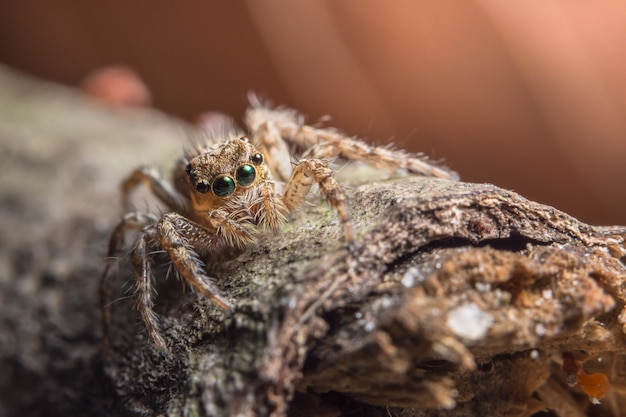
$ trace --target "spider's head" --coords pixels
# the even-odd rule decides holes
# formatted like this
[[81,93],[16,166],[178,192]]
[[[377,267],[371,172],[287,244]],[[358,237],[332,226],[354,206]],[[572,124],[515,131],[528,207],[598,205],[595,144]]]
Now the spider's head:
[[255,187],[265,179],[268,173],[264,163],[263,154],[254,148],[246,136],[222,142],[193,158],[186,167],[186,171],[191,187],[191,199],[196,210],[200,211],[214,209],[220,206],[229,199]]

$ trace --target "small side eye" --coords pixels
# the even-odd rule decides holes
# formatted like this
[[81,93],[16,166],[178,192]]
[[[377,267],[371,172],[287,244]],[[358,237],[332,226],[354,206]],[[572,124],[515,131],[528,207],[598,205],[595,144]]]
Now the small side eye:
[[207,182],[203,181],[202,181],[196,184],[196,190],[201,193],[206,193],[210,190],[210,186]]
[[215,179],[212,186],[213,192],[216,196],[221,197],[225,197],[233,193],[235,189],[235,180],[228,176],[222,176]]
[[189,175],[190,175],[192,167],[191,164],[187,164],[185,170],[188,176]]
[[254,181],[256,177],[256,171],[253,166],[248,164],[244,164],[237,169],[236,174],[237,184],[243,187],[250,186]]
[[250,157],[250,161],[257,166],[262,164],[264,159],[262,154],[260,153],[256,153]]

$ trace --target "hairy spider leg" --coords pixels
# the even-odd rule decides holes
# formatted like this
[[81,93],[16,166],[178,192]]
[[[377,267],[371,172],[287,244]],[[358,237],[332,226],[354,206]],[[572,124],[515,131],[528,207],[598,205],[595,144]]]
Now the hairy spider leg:
[[[206,215],[206,220],[216,229],[215,233],[211,234],[204,229],[182,216],[175,213],[170,213],[165,216],[170,218],[172,223],[176,222],[178,227],[182,230],[188,231],[188,235],[194,237],[194,242],[192,245],[204,253],[226,246],[234,247],[242,249],[256,241],[257,231],[253,224],[247,221],[247,216],[242,219],[241,217],[235,217],[223,210],[219,209],[209,211]],[[216,237],[223,241],[221,244],[216,242]],[[193,234],[197,230],[200,235]],[[203,236],[199,240],[198,236]]]
[[284,182],[288,180],[291,175],[292,168],[291,161],[291,154],[286,142],[282,137],[276,123],[270,122],[260,124],[253,132],[254,145],[261,149],[265,155],[266,162],[274,178]]
[[281,225],[285,224],[287,220],[285,214],[290,211],[284,204],[282,195],[277,194],[277,189],[275,181],[265,181],[262,186],[261,201],[254,203],[252,207],[256,206],[260,208],[256,210],[254,221],[258,224],[267,229],[273,233],[277,233]]
[[154,311],[154,298],[156,294],[154,287],[154,275],[150,255],[150,242],[154,242],[156,235],[156,229],[152,227],[143,230],[138,235],[133,246],[131,253],[131,261],[134,267],[135,285],[135,305],[143,320],[151,337],[160,351],[166,351],[166,345],[164,340],[159,331],[159,322],[158,317]]
[[167,213],[161,219],[156,226],[145,229],[138,236],[133,247],[131,257],[135,272],[136,307],[158,349],[163,352],[167,350],[165,342],[160,332],[158,317],[154,311],[154,300],[156,293],[153,287],[154,275],[152,268],[149,249],[153,246],[163,249],[167,253],[179,275],[195,290],[214,302],[218,307],[227,312],[232,311],[232,306],[229,301],[219,294],[219,290],[211,278],[204,273],[204,264],[199,258],[190,241],[196,242],[202,242],[203,249],[208,251],[225,245],[216,236],[195,223],[176,213]]
[[125,238],[128,231],[134,231],[138,232],[147,227],[156,224],[157,220],[154,215],[132,212],[125,215],[122,219],[116,226],[109,241],[107,256],[107,263],[100,282],[100,300],[102,316],[103,342],[102,348],[105,353],[108,351],[110,339],[111,305],[112,286],[118,274],[119,263],[120,259],[123,255],[123,251],[126,246]]
[[345,193],[333,177],[332,171],[329,167],[326,162],[318,159],[305,159],[299,161],[294,168],[290,179],[285,187],[282,199],[284,204],[290,211],[301,205],[304,201],[314,182],[317,183],[321,192],[331,206],[337,213],[344,229],[345,240],[349,243],[353,242],[354,236],[351,223],[351,219],[347,205]]
[[[372,146],[362,141],[345,137],[328,140],[321,140],[306,151],[303,157],[331,159],[338,157],[350,160],[362,161],[389,172],[402,169],[414,174],[457,181],[459,177],[457,173],[433,164],[422,155],[409,154],[401,150],[396,150],[386,147]],[[302,135],[315,135],[321,129],[315,129],[309,133],[310,127],[304,127],[297,134]]]
[[282,139],[293,143],[302,149],[306,150],[302,157],[308,158],[329,159],[336,157],[366,162],[384,170],[391,171],[402,169],[414,174],[434,177],[456,181],[460,178],[457,173],[428,161],[423,155],[409,153],[384,147],[370,145],[360,140],[349,137],[332,128],[321,128],[305,125],[303,116],[292,110],[279,108],[273,109],[264,107],[257,101],[252,101],[253,105],[246,114],[246,121],[262,143],[274,144]]
[[126,178],[122,184],[122,200],[124,209],[128,211],[131,207],[129,199],[131,192],[141,184],[147,187],[153,195],[154,195],[172,211],[187,213],[188,210],[184,200],[180,194],[166,181],[162,178],[154,167],[150,166],[143,166],[136,169]]

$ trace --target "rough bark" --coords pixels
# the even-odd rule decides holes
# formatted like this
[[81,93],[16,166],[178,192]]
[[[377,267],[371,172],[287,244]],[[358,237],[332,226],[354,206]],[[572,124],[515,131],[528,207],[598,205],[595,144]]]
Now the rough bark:
[[[481,416],[529,416],[544,409],[557,416],[624,415],[624,300],[626,227],[592,227],[563,213],[494,186],[409,177],[373,181],[348,188],[358,243],[350,249],[341,240],[341,229],[332,211],[318,201],[295,214],[280,236],[270,237],[244,252],[217,254],[207,261],[209,272],[237,308],[229,317],[173,279],[159,279],[157,306],[170,352],[165,356],[158,353],[134,311],[129,291],[130,269],[120,270],[113,311],[112,348],[101,357],[97,288],[104,265],[105,242],[119,215],[117,182],[137,164],[154,161],[172,163],[185,142],[185,124],[150,111],[105,109],[65,89],[24,79],[3,69],[0,75],[1,212],[0,239],[0,415],[187,415],[328,416],[348,415]],[[585,371],[606,373],[614,387],[599,405],[592,405],[578,385],[568,386],[560,363],[568,351],[584,364]],[[358,184],[361,170],[346,170],[347,181]]]

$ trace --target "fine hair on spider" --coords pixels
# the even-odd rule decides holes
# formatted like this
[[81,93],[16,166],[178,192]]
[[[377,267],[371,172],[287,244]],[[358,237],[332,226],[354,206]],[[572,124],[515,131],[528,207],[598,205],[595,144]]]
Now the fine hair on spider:
[[130,260],[133,267],[135,305],[157,349],[167,352],[167,343],[161,332],[158,317],[154,310],[156,293],[155,288],[154,254],[164,252],[176,274],[194,290],[228,314],[234,307],[233,301],[227,298],[206,271],[202,260],[226,248],[245,248],[256,243],[261,235],[277,233],[288,220],[288,214],[303,204],[313,185],[317,185],[319,192],[336,213],[343,230],[344,241],[349,245],[354,242],[354,234],[346,195],[326,161],[338,158],[365,162],[387,172],[397,171],[457,181],[456,173],[426,160],[423,156],[379,146],[372,146],[360,140],[346,136],[334,129],[306,125],[303,116],[293,110],[266,106],[252,95],[245,119],[247,135],[241,134],[233,127],[207,136],[186,149],[174,168],[172,182],[165,181],[153,166],[139,166],[122,183],[122,200],[127,208],[131,192],[139,186],[144,186],[167,208],[162,214],[131,212],[125,215],[115,228],[110,239],[108,253],[110,261],[104,272],[101,283],[101,301],[105,350],[109,344],[110,300],[118,259],[125,249],[125,235],[131,231],[135,236],[130,251]]

